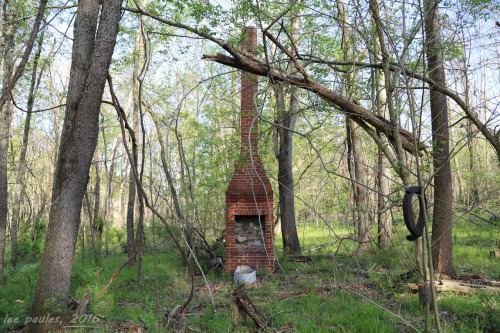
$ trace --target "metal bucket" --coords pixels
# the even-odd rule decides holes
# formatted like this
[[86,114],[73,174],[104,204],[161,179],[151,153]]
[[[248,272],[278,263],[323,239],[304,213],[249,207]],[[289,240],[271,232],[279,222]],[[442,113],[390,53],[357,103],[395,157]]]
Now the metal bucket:
[[249,266],[237,266],[237,267],[234,273],[234,281],[247,284],[251,284],[255,282],[256,280],[256,270]]

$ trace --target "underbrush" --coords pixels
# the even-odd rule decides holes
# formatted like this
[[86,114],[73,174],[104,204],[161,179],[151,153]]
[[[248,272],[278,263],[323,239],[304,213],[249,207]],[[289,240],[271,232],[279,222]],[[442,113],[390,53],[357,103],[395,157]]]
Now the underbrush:
[[[310,259],[304,262],[282,253],[280,237],[275,238],[277,261],[277,271],[272,275],[259,274],[257,283],[246,287],[245,291],[258,308],[268,317],[273,317],[273,328],[288,327],[297,332],[394,332],[424,330],[424,310],[418,302],[418,296],[405,287],[406,282],[419,282],[417,277],[403,279],[404,274],[414,267],[413,244],[406,241],[404,225],[397,223],[392,246],[383,250],[374,246],[373,253],[356,256],[356,243],[348,239],[337,241],[334,234],[348,236],[354,232],[347,226],[334,225],[332,230],[322,226],[298,224],[303,254]],[[156,260],[150,252],[144,256],[142,280],[137,279],[137,266],[125,266],[106,292],[99,299],[95,298],[127,256],[118,252],[105,256],[101,250],[98,254],[98,268],[95,267],[94,256],[87,250],[87,254],[76,253],[70,294],[78,300],[88,291],[92,297],[84,319],[98,318],[94,321],[81,321],[76,324],[96,332],[131,331],[164,332],[161,324],[166,314],[186,300],[190,291],[189,275],[180,256],[167,241],[157,253]],[[205,332],[255,332],[256,326],[249,318],[245,324],[233,327],[230,321],[229,301],[236,286],[225,272],[205,271],[210,291],[196,267],[195,295],[186,312],[186,330]],[[500,327],[499,296],[477,292],[469,295],[449,292],[438,292],[441,322],[446,332],[493,332]],[[485,278],[498,279],[500,274],[500,260],[489,255],[490,250],[496,249],[500,232],[489,223],[478,221],[474,224],[459,220],[454,226],[453,234],[455,267],[459,274],[482,274]],[[7,268],[5,275],[6,284],[0,288],[0,314],[2,330],[15,330],[23,327],[5,321],[6,316],[24,322],[33,296],[39,267],[37,263],[20,265],[15,269]],[[209,267],[208,263],[201,261],[202,267]],[[116,234],[117,243],[123,240]]]

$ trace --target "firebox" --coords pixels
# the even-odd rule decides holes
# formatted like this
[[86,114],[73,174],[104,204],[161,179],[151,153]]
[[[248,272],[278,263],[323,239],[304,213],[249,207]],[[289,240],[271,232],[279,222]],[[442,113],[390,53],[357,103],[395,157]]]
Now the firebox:
[[[240,265],[250,266],[259,271],[274,272],[273,221],[273,191],[269,180],[259,157],[257,143],[258,127],[256,107],[255,103],[258,81],[256,75],[242,71],[241,76],[241,140],[240,157],[236,162],[234,172],[226,192],[226,271],[232,272]],[[257,32],[255,27],[246,27],[243,33],[243,50],[249,53],[255,53],[257,42]]]
[[263,250],[265,243],[265,215],[236,215],[235,218],[234,232],[235,240],[235,248],[238,250],[244,250],[248,249]]

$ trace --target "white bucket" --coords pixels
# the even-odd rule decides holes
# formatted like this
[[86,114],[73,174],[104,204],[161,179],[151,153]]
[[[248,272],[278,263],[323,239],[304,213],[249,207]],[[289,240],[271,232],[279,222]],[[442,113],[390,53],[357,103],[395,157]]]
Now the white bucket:
[[234,281],[237,282],[248,284],[253,284],[256,280],[256,270],[249,266],[237,266],[237,267],[234,273]]

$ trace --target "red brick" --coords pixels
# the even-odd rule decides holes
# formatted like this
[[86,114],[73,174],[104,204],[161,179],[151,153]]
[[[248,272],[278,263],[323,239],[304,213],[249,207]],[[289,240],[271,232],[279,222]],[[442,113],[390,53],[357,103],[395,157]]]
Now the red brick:
[[[274,250],[272,246],[273,194],[270,182],[263,168],[258,152],[257,140],[258,136],[258,126],[257,115],[253,98],[258,91],[258,76],[242,71],[241,84],[241,149],[242,156],[236,163],[233,176],[230,181],[226,194],[226,271],[231,272],[240,264],[250,265],[259,270],[274,270]],[[236,249],[234,235],[235,215],[266,215],[265,223],[266,227],[264,238],[266,251],[247,250],[243,251]],[[243,49],[252,53],[256,49],[257,41],[257,32],[255,28],[247,28],[244,35]]]

